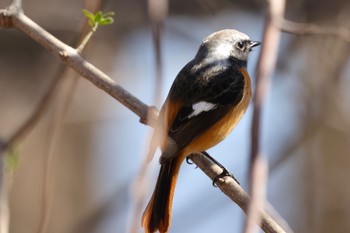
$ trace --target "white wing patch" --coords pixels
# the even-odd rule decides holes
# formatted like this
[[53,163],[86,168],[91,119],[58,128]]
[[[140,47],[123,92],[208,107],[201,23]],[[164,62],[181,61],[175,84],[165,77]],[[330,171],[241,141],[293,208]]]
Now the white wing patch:
[[203,101],[197,103],[192,106],[192,107],[194,111],[187,117],[190,118],[199,115],[200,113],[209,111],[214,109],[218,106],[215,104]]

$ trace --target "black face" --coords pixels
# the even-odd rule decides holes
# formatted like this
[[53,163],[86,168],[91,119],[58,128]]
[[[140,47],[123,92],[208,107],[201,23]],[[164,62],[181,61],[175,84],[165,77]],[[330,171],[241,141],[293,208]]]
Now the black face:
[[236,42],[235,47],[240,50],[243,51],[245,51],[247,48],[248,43],[249,45],[249,41],[247,40],[243,40],[245,41],[240,41]]
[[246,40],[242,40],[240,41],[239,41],[235,43],[235,47],[239,50],[243,52],[252,51],[252,48],[257,46],[261,44],[261,42],[255,41]]

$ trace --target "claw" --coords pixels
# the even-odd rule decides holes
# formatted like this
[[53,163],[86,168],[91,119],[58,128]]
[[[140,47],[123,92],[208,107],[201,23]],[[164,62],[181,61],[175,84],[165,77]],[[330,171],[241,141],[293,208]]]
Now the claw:
[[229,172],[226,168],[212,157],[205,151],[203,151],[202,154],[204,155],[219,166],[220,167],[223,169],[222,173],[221,173],[218,175],[213,179],[213,183],[212,183],[214,187],[217,187],[216,182],[220,179],[226,177],[224,176],[229,176],[235,180],[238,184],[240,184],[236,178],[235,178],[233,174]]
[[[194,164],[192,161],[191,162],[189,157],[186,157],[186,163],[190,165]],[[196,169],[199,167],[197,166],[194,168]]]
[[193,164],[192,160],[191,162],[189,157],[186,157],[186,162],[187,164],[192,165]]
[[220,167],[224,170],[222,172],[213,179],[213,183],[212,183],[214,187],[217,187],[216,182],[220,179],[224,178],[224,177],[228,176],[232,178],[239,184],[240,184],[236,178],[235,178],[233,174],[228,171],[225,167]]

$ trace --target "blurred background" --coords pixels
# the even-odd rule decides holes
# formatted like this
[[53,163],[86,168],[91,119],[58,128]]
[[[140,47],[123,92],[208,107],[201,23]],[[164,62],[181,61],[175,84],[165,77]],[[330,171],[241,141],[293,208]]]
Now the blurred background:
[[[8,177],[11,220],[10,233],[80,233],[142,232],[137,214],[139,192],[145,192],[142,210],[151,195],[158,171],[157,156],[149,166],[146,187],[137,183],[151,131],[149,127],[139,123],[138,117],[111,97],[61,65],[60,60],[19,31],[0,29],[0,140],[5,141],[13,135],[48,94],[52,93],[52,97],[42,118],[29,134],[17,143],[19,154],[18,166]],[[295,232],[350,232],[350,93],[347,89],[350,85],[349,44],[335,37],[321,36],[297,36],[283,33],[276,69],[263,111],[262,151],[269,163],[267,199]],[[84,57],[145,103],[151,106],[163,102],[172,82],[180,69],[193,58],[202,39],[216,30],[232,28],[242,31],[255,40],[261,40],[264,23],[264,0],[192,0],[169,0],[169,11],[163,26],[161,45],[163,72],[161,95],[157,100],[153,99],[156,84],[155,73],[155,54],[146,2],[138,0],[124,1],[102,1],[104,11],[116,11],[115,23],[98,29],[84,52]],[[242,210],[212,185],[210,180],[195,166],[183,163],[173,203],[173,217],[170,232],[242,232],[245,217]],[[84,19],[81,9],[91,8],[92,1],[26,0],[23,7],[26,14],[56,37],[73,46],[79,36]],[[287,0],[285,18],[299,22],[311,22],[326,26],[350,28],[350,2],[346,0]],[[251,106],[231,136],[208,152],[230,170],[247,191],[247,171],[249,156],[252,110]],[[251,54],[248,69],[254,83],[256,62],[260,49],[256,48]],[[0,8],[6,7],[10,1],[0,0]]]

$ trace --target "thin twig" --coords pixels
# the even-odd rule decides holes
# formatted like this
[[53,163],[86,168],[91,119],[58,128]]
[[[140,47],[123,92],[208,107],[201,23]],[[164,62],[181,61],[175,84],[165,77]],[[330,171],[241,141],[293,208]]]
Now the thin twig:
[[[280,17],[283,15],[284,7],[284,0],[269,0],[269,12],[265,23],[265,27],[262,46],[257,66],[255,93],[253,98],[254,106],[252,124],[252,138],[251,159],[250,164],[252,168],[253,164],[253,161],[257,158],[259,150],[260,141],[259,140],[260,132],[261,112],[263,103],[270,85],[270,80],[273,73],[276,62],[279,43],[280,37],[280,31],[272,23],[273,18]],[[275,7],[276,9],[272,9]]]
[[156,102],[155,104],[159,104],[159,97],[160,97],[163,80],[162,76],[163,70],[161,51],[161,38],[163,26],[168,13],[168,0],[148,0],[148,14],[150,18],[151,24],[153,44],[155,53],[155,68],[156,74],[154,98]]
[[77,51],[80,55],[81,54],[86,45],[91,38],[94,33],[96,32],[98,26],[96,23],[96,25],[92,27],[85,37],[83,39],[79,46],[77,47]]
[[54,171],[54,151],[57,139],[60,134],[65,115],[70,105],[72,99],[75,92],[78,80],[79,77],[73,77],[70,81],[68,88],[60,101],[58,101],[57,107],[54,111],[53,117],[51,120],[51,125],[50,125],[46,143],[44,143],[46,146],[45,151],[46,156],[44,162],[43,174],[42,179],[42,190],[41,209],[40,218],[37,231],[35,232],[42,233],[48,232],[47,228],[50,215],[52,194],[54,193],[53,189],[52,182]]
[[315,35],[330,36],[334,36],[339,38],[349,43],[350,43],[350,31],[349,29],[340,27],[341,28],[335,27],[326,27],[313,24],[309,23],[299,23],[284,19],[280,19],[282,20],[276,20],[275,23],[279,29],[283,32],[300,35]]
[[248,214],[246,219],[245,232],[248,233],[257,232],[257,227],[256,223],[258,223],[261,221],[261,217],[258,211],[264,208],[265,202],[265,197],[267,178],[268,168],[267,163],[265,159],[261,158],[261,155],[259,155],[257,160],[254,162],[251,173],[251,197],[248,210]]
[[9,231],[9,226],[10,218],[8,202],[8,188],[6,176],[5,166],[4,162],[5,154],[7,148],[4,146],[0,146],[0,233],[8,233]]
[[[163,69],[161,47],[162,32],[164,21],[167,17],[168,5],[168,0],[148,0],[148,13],[150,20],[152,32],[153,45],[155,57],[155,88],[153,98],[153,103],[156,105],[160,104],[160,97],[162,92],[163,76]],[[134,213],[132,218],[132,222],[130,232],[135,233],[139,231],[140,221],[140,217],[144,208],[144,206],[149,189],[149,185],[150,171],[150,167],[148,163],[143,163],[139,171],[139,173],[134,184],[134,200],[135,204]]]
[[276,20],[283,18],[285,4],[285,0],[267,0],[267,11],[262,47],[257,66],[255,94],[253,99],[254,103],[251,134],[251,143],[250,166],[249,170],[250,178],[250,189],[252,196],[252,200],[251,200],[248,214],[245,225],[245,233],[251,233],[255,232],[254,222],[260,222],[259,217],[256,213],[257,213],[259,206],[256,205],[264,200],[257,200],[263,196],[258,194],[262,191],[258,189],[266,189],[263,187],[258,187],[262,184],[267,182],[256,180],[259,179],[256,175],[260,171],[265,169],[261,167],[265,164],[262,160],[260,150],[261,113],[264,101],[270,85],[270,80],[273,73],[277,58],[277,55],[280,37],[280,30],[272,23]]
[[[61,132],[61,128],[75,92],[78,82],[79,78],[77,75],[73,75],[73,79],[67,80],[67,75],[68,67],[66,66],[63,68],[61,68],[62,73],[58,75],[62,81],[65,80],[69,81],[67,90],[65,90],[64,94],[60,93],[62,97],[58,102],[51,120],[50,129],[49,129],[45,151],[46,156],[44,159],[44,165],[42,177],[42,189],[40,214],[37,231],[35,232],[42,233],[48,232],[47,228],[50,216],[51,204],[52,195],[54,192],[52,184],[52,180],[54,175],[54,151],[57,139]],[[85,46],[91,37],[93,33],[91,29],[84,38],[85,29],[88,25],[88,20],[85,20],[81,28],[79,33],[74,40],[74,44],[78,44],[82,37],[84,37],[83,42],[79,45],[77,51],[81,55],[85,47]],[[95,2],[94,7],[94,12],[101,7],[101,2]],[[60,89],[63,89],[61,84]],[[97,30],[95,28],[93,31]]]
[[[163,63],[161,46],[162,32],[164,21],[167,16],[168,8],[168,0],[147,0],[148,8],[148,15],[150,19],[152,34],[153,45],[155,66],[155,82],[154,88],[153,103],[159,106],[161,97],[163,82]],[[150,166],[148,166],[148,163],[143,163],[139,169],[139,173],[133,185],[134,201],[135,205],[133,207],[134,212],[132,217],[130,233],[135,233],[139,231],[140,221],[140,217],[144,208],[144,206],[149,188],[150,188],[148,184],[150,176]]]

